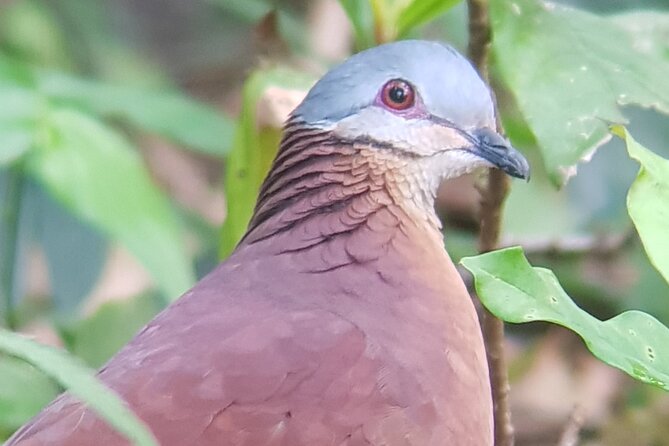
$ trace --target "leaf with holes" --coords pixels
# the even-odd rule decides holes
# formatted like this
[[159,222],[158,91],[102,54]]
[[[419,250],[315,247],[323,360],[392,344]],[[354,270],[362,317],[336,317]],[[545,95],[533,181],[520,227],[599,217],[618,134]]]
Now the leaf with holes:
[[474,275],[477,293],[486,308],[499,318],[512,323],[524,323],[534,321],[545,321],[561,325],[577,333],[594,355],[604,362],[622,370],[638,380],[669,390],[669,329],[648,314],[638,311],[628,311],[606,321],[597,319],[578,307],[563,290],[554,274],[549,270],[532,267],[523,255],[522,249],[515,247],[461,259],[461,263]]
[[669,114],[669,60],[655,51],[642,52],[628,28],[620,26],[620,17],[611,18],[539,0],[525,0],[503,1],[491,1],[491,10],[494,40],[493,45],[497,70],[516,98],[518,106],[538,141],[548,173],[555,184],[562,185],[575,173],[577,163],[589,159],[595,149],[609,138],[608,123],[624,123],[625,119],[618,106],[629,104],[655,108]]

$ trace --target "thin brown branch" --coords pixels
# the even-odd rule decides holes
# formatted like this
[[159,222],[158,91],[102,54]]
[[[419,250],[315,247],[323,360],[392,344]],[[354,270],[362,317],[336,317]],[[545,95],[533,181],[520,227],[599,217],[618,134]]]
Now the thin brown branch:
[[579,443],[579,435],[585,420],[584,411],[582,406],[579,405],[575,406],[563,431],[557,446],[577,446]]
[[[484,309],[482,320],[482,327],[490,373],[494,410],[494,437],[496,446],[512,446],[514,442],[514,432],[510,413],[508,373],[504,349],[504,323]],[[485,186],[481,190],[482,196],[479,241],[479,251],[484,252],[490,251],[498,247],[500,234],[502,206],[508,193],[509,183],[507,176],[497,169],[489,169]],[[468,54],[471,61],[477,68],[482,78],[489,83],[488,72],[488,63],[492,32],[490,24],[488,0],[468,0],[469,20],[469,43]],[[497,114],[497,131],[503,133],[501,122]]]

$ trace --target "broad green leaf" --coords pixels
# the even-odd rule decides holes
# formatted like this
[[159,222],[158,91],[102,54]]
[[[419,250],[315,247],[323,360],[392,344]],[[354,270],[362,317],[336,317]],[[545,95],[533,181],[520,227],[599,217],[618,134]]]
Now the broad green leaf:
[[23,360],[33,365],[59,383],[75,396],[83,401],[103,419],[116,429],[120,433],[136,445],[147,446],[158,446],[157,442],[150,431],[142,421],[136,417],[120,398],[110,389],[103,385],[95,376],[95,372],[82,364],[73,357],[63,352],[47,346],[39,344],[20,335],[0,328],[0,351]]
[[345,11],[352,25],[355,35],[357,48],[361,50],[367,48],[374,46],[375,42],[374,29],[374,18],[369,0],[338,0]]
[[622,370],[638,380],[669,390],[669,329],[647,313],[636,311],[628,311],[606,321],[599,320],[578,307],[563,290],[554,274],[547,269],[531,267],[518,246],[472,257],[463,258],[461,262],[474,276],[477,293],[485,306],[499,318],[512,323],[524,323],[534,321],[546,321],[561,325],[577,333],[594,355],[604,362]]
[[35,92],[19,86],[7,84],[0,79],[0,123],[0,167],[15,161],[27,152],[32,145],[35,130],[41,109],[43,105],[40,97]]
[[429,21],[434,19],[461,1],[459,0],[413,0],[400,11],[396,20],[397,36],[401,38],[405,36],[415,28]]
[[84,360],[89,365],[96,368],[101,366],[122,347],[161,309],[157,300],[149,295],[142,295],[133,298],[107,302],[102,305],[91,316],[68,327],[64,328],[66,335],[68,350]]
[[169,138],[188,147],[213,155],[224,156],[230,148],[233,130],[231,121],[215,110],[187,98],[175,92],[167,91],[152,91],[146,88],[110,85],[49,72],[39,75],[39,88],[47,96],[61,105],[72,106],[106,117],[121,118],[141,128]]
[[252,215],[258,192],[275,156],[281,137],[281,123],[258,122],[259,110],[259,102],[263,96],[266,103],[278,103],[276,95],[286,94],[292,97],[301,97],[313,80],[302,74],[281,68],[257,71],[249,77],[243,89],[242,98],[242,109],[235,135],[233,150],[227,160],[224,186],[228,202],[227,216],[222,229],[221,245],[219,252],[222,258],[229,255],[243,235]]
[[641,166],[637,176],[628,193],[627,204],[629,214],[638,232],[644,247],[651,262],[669,283],[669,160],[663,158],[642,146],[621,126],[616,126],[613,130],[616,134],[625,140],[629,156],[639,162]]
[[0,442],[30,419],[55,397],[60,391],[56,384],[33,366],[10,356],[0,355]]
[[60,110],[51,113],[48,117],[44,134],[28,161],[29,172],[41,182],[47,190],[75,214],[122,244],[139,259],[152,275],[163,292],[170,298],[176,298],[193,284],[194,277],[190,260],[184,248],[183,236],[179,222],[168,201],[151,181],[138,155],[121,136],[94,119],[79,112],[71,110]]
[[669,60],[669,12],[663,12],[659,10],[631,10],[628,12],[614,15],[610,17],[619,25],[629,31],[632,36],[634,46],[644,51]]
[[636,104],[669,113],[669,61],[652,53],[644,53],[636,47],[630,33],[613,19],[539,0],[493,0],[491,6],[494,41],[493,45],[496,66],[504,81],[515,96],[519,107],[539,143],[547,170],[553,182],[560,185],[576,172],[576,163],[589,158],[594,150],[609,138],[607,126],[608,122],[625,123],[619,105]]

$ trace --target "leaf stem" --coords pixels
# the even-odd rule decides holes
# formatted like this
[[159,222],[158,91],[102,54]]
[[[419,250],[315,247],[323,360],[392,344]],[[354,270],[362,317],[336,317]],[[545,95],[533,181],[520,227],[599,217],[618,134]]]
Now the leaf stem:
[[[483,308],[482,328],[490,374],[494,412],[494,437],[496,446],[512,446],[514,442],[514,430],[511,421],[508,373],[504,349],[504,323]],[[489,169],[485,185],[481,189],[482,200],[481,204],[480,227],[478,246],[480,252],[487,252],[496,249],[499,243],[503,202],[508,194],[509,184],[508,178],[501,170]],[[490,22],[488,0],[468,0],[469,28],[469,41],[468,54],[471,61],[477,68],[482,78],[489,84],[488,63],[492,34]],[[497,112],[497,131],[503,134],[503,128]]]
[[23,189],[25,178],[23,162],[20,161],[7,170],[5,184],[5,199],[2,207],[0,228],[3,232],[0,237],[4,241],[0,247],[0,292],[3,296],[5,316],[5,325],[12,330],[16,330],[16,317],[13,305],[14,275],[17,254],[19,221]]

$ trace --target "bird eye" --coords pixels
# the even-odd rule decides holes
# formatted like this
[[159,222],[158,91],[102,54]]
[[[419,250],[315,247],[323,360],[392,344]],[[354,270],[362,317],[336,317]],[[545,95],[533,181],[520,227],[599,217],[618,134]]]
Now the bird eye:
[[414,105],[415,95],[413,87],[406,81],[399,79],[394,79],[387,82],[383,87],[381,95],[382,102],[388,107],[395,110],[404,110]]

